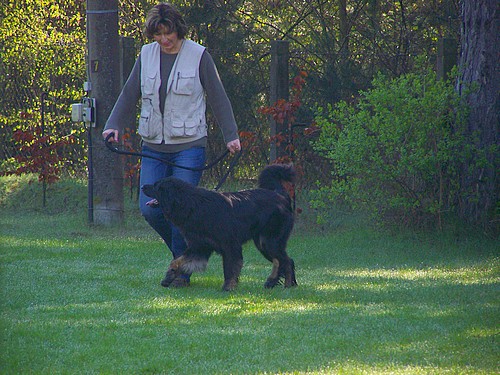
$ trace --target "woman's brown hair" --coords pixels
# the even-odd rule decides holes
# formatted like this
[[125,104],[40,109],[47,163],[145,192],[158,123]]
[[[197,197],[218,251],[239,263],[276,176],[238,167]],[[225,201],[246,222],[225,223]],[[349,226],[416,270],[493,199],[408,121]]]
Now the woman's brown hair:
[[153,39],[155,33],[157,33],[160,25],[162,25],[166,27],[169,33],[173,32],[177,32],[179,38],[183,39],[187,33],[188,29],[186,24],[182,16],[176,8],[170,4],[166,3],[160,3],[156,5],[148,12],[144,28],[144,35],[149,39]]

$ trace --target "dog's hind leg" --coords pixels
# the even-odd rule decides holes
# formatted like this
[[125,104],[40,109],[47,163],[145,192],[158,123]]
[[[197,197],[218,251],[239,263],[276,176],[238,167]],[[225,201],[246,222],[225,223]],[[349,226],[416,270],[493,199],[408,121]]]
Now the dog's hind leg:
[[283,267],[278,256],[277,255],[275,250],[278,246],[276,239],[263,236],[258,237],[260,238],[254,240],[256,246],[265,258],[270,261],[273,265],[271,273],[264,284],[265,288],[272,288],[279,284],[281,275],[280,276],[280,271]]
[[253,238],[254,243],[256,247],[259,251],[268,261],[272,263],[273,261],[273,257],[268,253],[266,247],[265,249],[264,243],[260,235],[258,235]]
[[280,238],[261,236],[258,241],[255,241],[256,245],[266,259],[270,260],[273,264],[272,270],[264,285],[267,288],[272,288],[279,284],[281,278],[284,278],[284,287],[290,287],[298,285],[295,278],[294,264],[293,260],[287,256],[286,247],[288,236],[283,236]]
[[259,236],[254,237],[254,242],[256,247],[267,260],[274,264],[270,275],[264,284],[265,288],[272,288],[278,284],[280,280],[280,277],[284,277],[284,273],[282,271],[282,266],[280,269],[280,265],[279,261],[270,254],[269,251],[268,241],[265,240],[265,237]]
[[223,291],[230,291],[235,289],[238,283],[239,277],[243,264],[242,248],[241,247],[235,248],[229,248],[222,252],[224,278]]
[[275,259],[272,260],[273,266],[270,276],[269,276],[264,284],[265,288],[272,288],[276,286],[279,282],[280,278],[280,264],[279,260],[275,258]]
[[267,279],[264,285],[267,288],[272,288],[280,283],[280,279],[284,277],[284,287],[292,287],[298,285],[295,276],[295,268],[293,260],[287,256],[283,258],[277,259],[278,258],[273,259],[273,267],[270,275]]
[[295,265],[293,259],[292,259],[287,256],[287,261],[282,263],[282,269],[280,266],[280,277],[284,276],[285,280],[284,285],[286,287],[290,287],[297,286],[297,283],[295,275]]
[[284,277],[284,272],[283,267],[278,260],[270,251],[273,245],[270,244],[271,241],[265,237],[261,236],[257,236],[254,238],[254,242],[257,248],[266,259],[274,264],[270,275],[264,284],[265,288],[272,288],[277,285],[280,281],[280,277]]

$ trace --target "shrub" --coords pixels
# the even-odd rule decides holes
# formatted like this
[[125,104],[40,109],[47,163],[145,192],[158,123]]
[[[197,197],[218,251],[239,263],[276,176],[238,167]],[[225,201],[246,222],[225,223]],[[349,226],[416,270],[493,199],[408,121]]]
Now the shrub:
[[463,130],[466,110],[461,104],[451,82],[438,80],[433,72],[427,71],[422,73],[412,73],[390,80],[381,75],[374,79],[372,89],[362,93],[358,102],[353,105],[341,101],[336,107],[318,108],[316,120],[322,134],[314,144],[315,149],[333,162],[332,181],[330,186],[319,189],[313,202],[317,207],[330,201],[342,201],[354,208],[365,210],[379,219],[400,222],[407,224],[442,224],[443,214],[453,209],[458,202],[460,165],[465,145]]
[[45,134],[43,128],[39,124],[26,130],[19,129],[13,132],[13,137],[15,144],[19,146],[19,152],[14,158],[16,162],[17,168],[5,171],[0,171],[0,175],[21,175],[27,173],[38,173],[38,181],[50,184],[58,180],[64,165],[65,157],[64,148],[69,145],[74,141],[74,137],[71,135],[59,139],[51,135]]

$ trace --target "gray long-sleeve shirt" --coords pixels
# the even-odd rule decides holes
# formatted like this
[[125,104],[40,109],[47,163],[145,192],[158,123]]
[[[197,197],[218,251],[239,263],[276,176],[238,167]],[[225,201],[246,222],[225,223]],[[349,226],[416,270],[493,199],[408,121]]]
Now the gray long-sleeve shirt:
[[[231,104],[219,76],[214,62],[210,54],[205,49],[200,62],[199,71],[200,79],[206,93],[207,100],[221,129],[225,142],[227,143],[238,138],[237,128]],[[131,108],[135,108],[137,103],[141,96],[141,58],[139,56],[121,92],[103,130],[112,129],[120,130],[120,134],[123,134],[123,124],[129,120],[131,116],[136,114],[135,110],[131,111]],[[166,86],[170,73],[175,61],[177,54],[167,54],[162,52],[160,55],[160,64],[161,84],[159,92],[160,94],[160,109],[163,114],[166,93]],[[199,140],[182,144],[158,144],[144,143],[149,147],[157,151],[164,152],[176,152],[193,147],[206,145],[206,137]]]

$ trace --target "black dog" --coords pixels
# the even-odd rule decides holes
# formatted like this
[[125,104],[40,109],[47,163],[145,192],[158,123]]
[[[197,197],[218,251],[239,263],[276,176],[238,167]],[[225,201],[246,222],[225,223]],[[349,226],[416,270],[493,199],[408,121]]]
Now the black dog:
[[187,248],[183,256],[173,260],[170,265],[165,279],[162,285],[167,286],[181,273],[190,273],[205,270],[209,258],[214,251],[220,254],[223,260],[224,280],[223,289],[227,291],[236,288],[243,263],[242,245],[251,239],[266,259],[273,263],[272,271],[265,284],[265,288],[272,288],[280,282],[280,278],[284,276],[284,287],[291,287],[297,285],[293,260],[287,255],[286,246],[295,221],[290,198],[283,184],[287,182],[293,183],[296,173],[291,165],[270,165],[263,170],[259,177],[259,188],[236,192],[220,193],[193,186],[176,178],[170,177],[161,180],[152,185],[143,185],[144,194],[154,199],[151,204],[158,204],[166,218],[179,228],[187,242]]

